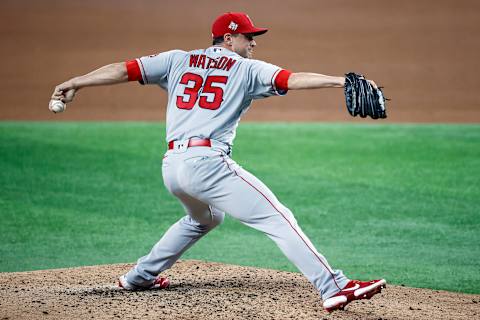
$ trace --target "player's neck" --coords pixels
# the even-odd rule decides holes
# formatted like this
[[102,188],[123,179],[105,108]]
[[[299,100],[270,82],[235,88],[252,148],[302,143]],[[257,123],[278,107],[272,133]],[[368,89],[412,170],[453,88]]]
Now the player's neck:
[[217,46],[228,50],[233,52],[233,50],[232,45],[226,44],[228,43],[224,42],[218,45]]

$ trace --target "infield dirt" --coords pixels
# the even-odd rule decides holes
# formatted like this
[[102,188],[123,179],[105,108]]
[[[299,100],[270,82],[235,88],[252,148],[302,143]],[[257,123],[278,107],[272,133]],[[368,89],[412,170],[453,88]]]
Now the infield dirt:
[[348,305],[345,311],[338,311],[328,314],[323,310],[320,299],[315,289],[302,275],[295,273],[190,260],[180,261],[164,273],[171,281],[170,289],[134,292],[126,291],[115,286],[118,276],[129,270],[131,264],[104,265],[100,266],[15,273],[0,273],[0,319],[170,319],[376,319],[477,319],[480,315],[480,295],[472,295],[388,285],[381,293],[370,300],[355,301]]

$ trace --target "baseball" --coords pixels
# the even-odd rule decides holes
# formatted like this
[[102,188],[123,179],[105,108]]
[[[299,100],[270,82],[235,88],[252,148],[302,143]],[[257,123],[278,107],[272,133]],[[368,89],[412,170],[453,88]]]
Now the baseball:
[[55,113],[59,113],[65,111],[66,107],[66,104],[59,100],[51,100],[49,104],[49,110]]

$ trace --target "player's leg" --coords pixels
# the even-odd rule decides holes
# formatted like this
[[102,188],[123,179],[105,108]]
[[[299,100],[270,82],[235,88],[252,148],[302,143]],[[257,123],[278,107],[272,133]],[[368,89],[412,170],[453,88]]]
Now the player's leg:
[[[222,222],[224,217],[224,213],[197,200],[187,197],[182,197],[181,200],[188,214],[171,226],[147,255],[139,259],[135,267],[127,273],[126,277],[128,282],[138,286],[149,286],[161,272],[171,267],[180,257],[183,253],[211,230]],[[193,218],[198,216],[202,217],[200,221]]]
[[170,161],[168,169],[164,164],[164,181],[167,189],[181,201],[187,215],[182,218],[169,228],[159,241],[151,250],[149,254],[139,259],[136,265],[126,274],[126,280],[130,283],[137,286],[146,287],[153,283],[159,273],[169,268],[179,259],[181,255],[197,241],[211,230],[223,222],[224,216],[223,212],[196,199],[185,193],[181,186],[179,179],[178,170],[184,170],[183,166],[179,168],[177,163]]
[[207,190],[199,194],[199,199],[212,205],[231,215],[247,225],[263,232],[273,240],[288,258],[309,280],[319,291],[323,298],[329,297],[343,288],[349,281],[340,270],[332,270],[324,256],[319,253],[299,226],[290,210],[281,204],[271,191],[257,178],[239,166],[227,156],[205,164],[205,168],[199,165],[199,170],[209,171],[211,184],[206,186]]

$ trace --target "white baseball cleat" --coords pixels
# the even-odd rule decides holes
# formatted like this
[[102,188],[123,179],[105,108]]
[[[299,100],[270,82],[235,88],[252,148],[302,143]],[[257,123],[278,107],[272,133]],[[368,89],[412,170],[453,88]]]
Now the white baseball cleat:
[[145,290],[158,289],[164,289],[169,287],[170,283],[169,279],[165,277],[157,277],[152,285],[148,287],[143,287],[135,285],[132,284],[127,281],[125,275],[121,275],[123,276],[119,277],[118,287],[131,291]]
[[381,292],[381,289],[386,287],[386,282],[385,278],[380,280],[375,280],[364,282],[356,280],[351,280],[343,289],[333,296],[325,300],[323,304],[324,309],[328,312],[331,312],[335,310],[343,310],[346,305],[352,301],[356,300],[365,299],[370,299],[374,295]]

